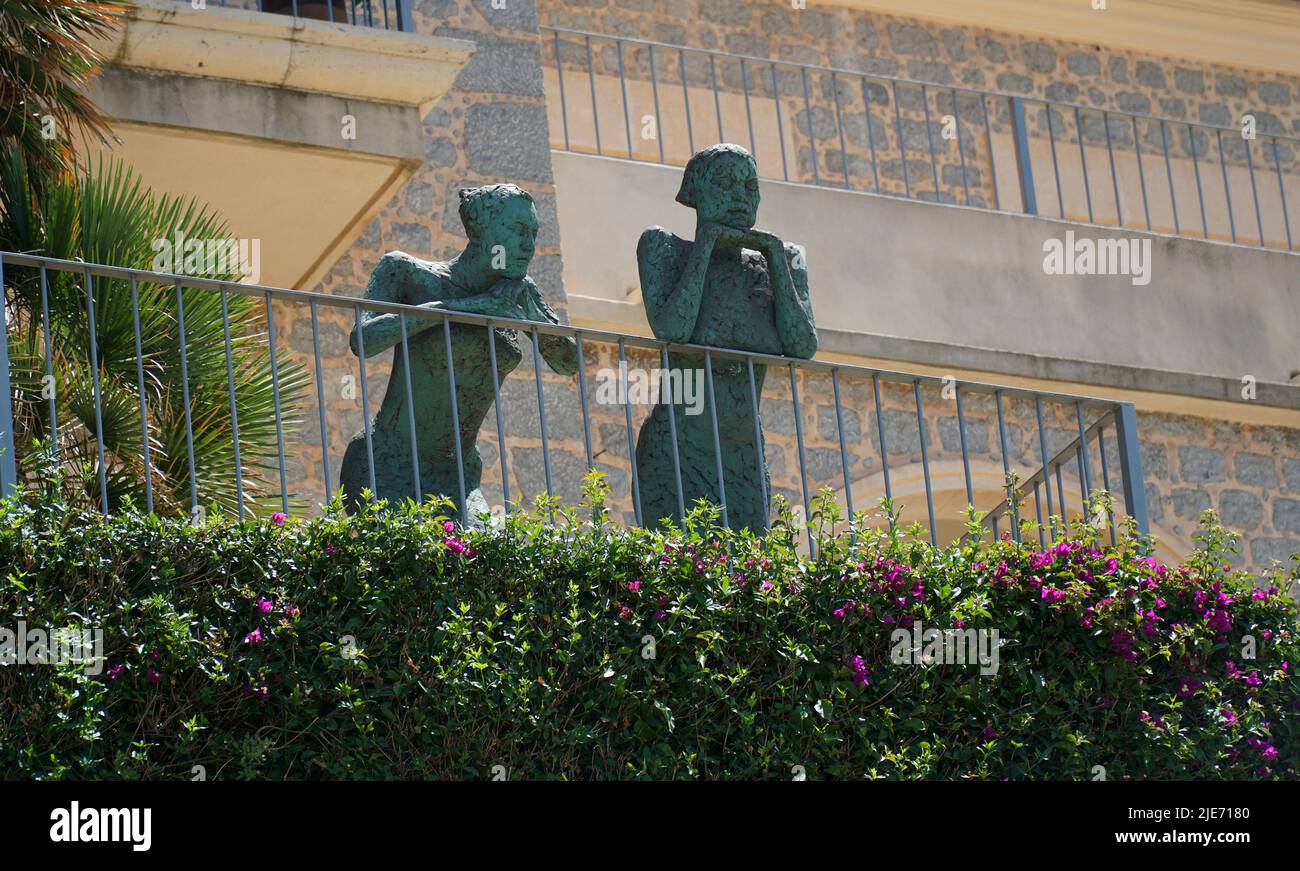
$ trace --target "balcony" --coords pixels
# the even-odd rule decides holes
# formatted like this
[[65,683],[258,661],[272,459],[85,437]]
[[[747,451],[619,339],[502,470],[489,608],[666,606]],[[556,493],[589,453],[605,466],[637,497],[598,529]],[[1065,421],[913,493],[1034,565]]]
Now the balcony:
[[221,211],[238,237],[259,240],[269,254],[263,281],[298,288],[316,283],[423,161],[421,120],[435,100],[448,90],[474,50],[472,42],[403,32],[406,4],[348,4],[346,23],[328,21],[335,6],[302,3],[299,12],[316,16],[313,20],[282,14],[292,7],[263,0],[263,10],[210,3],[201,9],[173,0],[139,0],[127,14],[125,27],[100,48],[110,62],[91,92],[120,140],[104,149],[128,161],[154,190],[195,196]]
[[[1260,406],[1300,409],[1290,377],[1300,364],[1293,347],[1299,329],[1300,143],[1260,116],[1252,128],[1227,128],[1001,93],[556,28],[543,28],[543,52],[570,310],[574,316],[609,329],[645,331],[631,257],[646,213],[676,232],[692,234],[689,215],[670,206],[683,164],[700,145],[729,140],[751,149],[766,180],[760,225],[807,248],[824,349],[858,359],[906,361],[938,372],[965,370],[1234,403],[1246,375],[1261,384]],[[1057,274],[1045,267],[1046,246],[1078,242],[1148,249],[1150,275]],[[1259,406],[1237,411],[1263,421]],[[1182,400],[1161,400],[1172,412]]]

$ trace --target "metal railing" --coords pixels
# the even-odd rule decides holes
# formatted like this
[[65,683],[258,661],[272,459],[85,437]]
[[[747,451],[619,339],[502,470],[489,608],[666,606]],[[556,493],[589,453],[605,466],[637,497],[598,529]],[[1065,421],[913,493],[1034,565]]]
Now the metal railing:
[[194,8],[215,7],[241,9],[315,20],[400,31],[411,31],[410,0],[176,0]]
[[1280,132],[1281,121],[1264,113],[1235,128],[832,67],[813,65],[553,27],[542,27],[543,56],[549,78],[554,148],[681,166],[697,146],[728,140],[748,147],[758,159],[761,177],[997,210],[1295,251],[1292,209],[1300,202],[1300,140]]
[[[700,355],[709,390],[705,391],[725,521],[726,494],[713,385],[715,369],[748,381],[756,444],[765,444],[772,479],[762,479],[764,504],[780,491],[807,517],[818,491],[829,491],[850,517],[884,497],[907,502],[937,543],[940,519],[961,524],[965,506],[982,502],[990,532],[1033,502],[1042,542],[1061,529],[1048,518],[1083,516],[1095,491],[1123,493],[1125,512],[1148,530],[1133,405],[1101,399],[722,348],[696,346],[564,325],[493,318],[354,298],[0,252],[0,280],[9,314],[5,341],[0,343],[0,495],[40,483],[32,433],[58,445],[62,439],[81,438],[87,469],[83,494],[103,512],[117,511],[108,483],[128,466],[144,476],[149,511],[163,464],[173,491],[196,514],[207,504],[217,473],[195,474],[195,444],[215,421],[234,441],[228,476],[238,494],[231,511],[290,510],[291,498],[305,496],[307,453],[319,447],[320,478],[309,483],[326,502],[338,493],[339,440],[352,433],[332,431],[330,421],[348,411],[359,424],[371,452],[374,383],[368,380],[367,361],[335,343],[322,367],[322,321],[347,329],[366,312],[396,313],[428,321],[434,329],[408,339],[445,344],[450,392],[457,385],[451,331],[481,331],[485,342],[499,330],[519,330],[533,341],[532,385],[522,386],[522,372],[493,385],[497,424],[477,436],[489,457],[482,489],[508,513],[518,504],[519,482],[531,477],[550,496],[573,492],[588,468],[610,469],[631,479],[610,494],[628,523],[644,522],[635,463],[636,428],[629,393],[629,362],[667,369],[670,352]],[[261,309],[264,332],[252,337],[268,356],[275,403],[265,411],[273,420],[246,420],[236,391],[237,354],[249,348],[246,319],[232,327],[230,312],[237,297]],[[159,334],[179,349],[180,385],[170,387],[171,400],[184,402],[184,436],[163,445],[150,417],[152,404],[169,399],[158,385]],[[281,390],[292,358],[283,334],[277,342],[277,313],[296,330],[292,339],[315,386],[296,395],[317,408],[284,409]],[[577,377],[543,376],[537,350],[542,335],[567,337],[576,343]],[[274,443],[262,492],[252,493],[247,439],[253,426]],[[93,362],[93,385],[69,397],[57,363],[75,358]],[[114,400],[115,427],[138,419],[140,431],[105,451],[105,409],[110,395],[134,398]],[[198,340],[224,344],[224,365],[209,356],[203,385],[193,379]],[[360,395],[339,395],[327,385],[325,371],[359,377]],[[603,403],[595,381],[616,371],[623,403]],[[51,288],[57,288],[66,313],[81,308],[71,323],[51,323]],[[776,435],[792,432],[798,472],[787,471]],[[210,314],[205,338],[186,333],[187,312]],[[1011,476],[1024,477],[1025,502],[1007,501]],[[511,436],[512,417],[526,414],[540,426]],[[303,440],[291,420],[320,425],[317,436]],[[464,444],[456,444],[456,460],[464,506]],[[413,456],[411,497],[426,497]],[[11,385],[11,342],[25,362]],[[141,352],[142,298],[153,307],[145,313],[148,355]],[[935,514],[943,490],[954,502],[946,519]],[[680,518],[683,485],[679,453],[674,466]],[[567,443],[575,463],[554,462]],[[404,411],[415,434],[415,412],[408,399]],[[456,404],[452,403],[453,433],[461,430]],[[787,409],[794,422],[777,420]]]

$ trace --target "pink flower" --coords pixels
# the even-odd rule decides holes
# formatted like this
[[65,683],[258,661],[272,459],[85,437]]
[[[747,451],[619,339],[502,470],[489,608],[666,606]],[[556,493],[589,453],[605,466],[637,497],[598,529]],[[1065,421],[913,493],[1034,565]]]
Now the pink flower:
[[619,619],[624,620],[628,618],[631,614],[631,609],[627,606],[622,606],[619,613]]
[[245,643],[252,645],[262,641],[261,627],[257,627],[245,636]]
[[283,612],[286,617],[290,619],[296,619],[300,616],[301,612],[299,607],[293,604],[286,604],[283,609]]
[[657,610],[654,615],[654,619],[657,621],[661,621],[665,619],[667,615],[665,611],[661,610]]
[[449,535],[453,533],[455,529],[455,525],[452,521],[448,520],[443,522],[443,528],[445,533]]
[[156,685],[160,683],[163,675],[152,667],[148,667],[146,673],[146,679],[152,684]]
[[982,732],[982,737],[986,740],[991,740],[996,737],[997,733],[995,729],[991,725],[986,727]]
[[274,512],[271,516],[271,522],[276,526],[282,526],[287,518],[286,514],[282,512]]
[[273,608],[273,604],[271,600],[264,598],[258,598],[255,603],[258,611],[263,614],[269,613]]
[[125,665],[121,664],[117,664],[108,668],[106,673],[109,680],[115,680],[121,675],[125,668]]
[[634,581],[628,582],[627,586],[628,590],[634,592],[639,591],[642,582],[638,581]]

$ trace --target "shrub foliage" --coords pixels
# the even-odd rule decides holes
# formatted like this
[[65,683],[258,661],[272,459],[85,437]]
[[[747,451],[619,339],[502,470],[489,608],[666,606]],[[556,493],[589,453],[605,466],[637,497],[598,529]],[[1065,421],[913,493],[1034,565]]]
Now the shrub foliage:
[[[582,779],[681,778],[1296,779],[1300,753],[1297,617],[1281,569],[1259,581],[1226,565],[1234,542],[1209,517],[1197,551],[1181,568],[1161,565],[1130,529],[1117,542],[1081,524],[1039,549],[1037,530],[1026,524],[1024,542],[969,539],[938,549],[880,516],[848,536],[828,499],[813,514],[816,557],[801,556],[789,518],[760,540],[719,529],[713,509],[701,505],[682,530],[626,530],[602,521],[602,485],[593,479],[584,511],[543,504],[488,530],[464,530],[430,505],[346,516],[336,507],[317,520],[273,519],[241,525],[215,512],[202,527],[130,512],[107,519],[32,496],[0,505],[0,612],[29,626],[103,626],[107,666],[96,676],[74,665],[0,667],[0,777],[188,779],[202,765],[207,778],[443,778]],[[922,627],[996,629],[1001,642],[996,674],[973,664],[895,664],[894,629]]]

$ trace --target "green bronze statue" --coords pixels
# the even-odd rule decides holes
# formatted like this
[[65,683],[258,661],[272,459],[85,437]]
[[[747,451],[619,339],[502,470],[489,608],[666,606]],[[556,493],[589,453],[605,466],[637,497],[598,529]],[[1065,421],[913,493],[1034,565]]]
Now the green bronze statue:
[[[760,198],[756,162],[750,153],[736,144],[717,144],[697,152],[687,164],[676,201],[697,211],[695,240],[681,239],[658,225],[645,230],[638,244],[639,276],[648,319],[655,336],[661,340],[811,359],[819,344],[809,298],[806,266],[802,249],[754,227]],[[669,419],[675,419],[683,500],[688,511],[698,498],[720,502],[712,418],[709,413],[689,415],[675,396],[673,417],[661,399],[641,428],[635,452],[644,524],[678,517],[677,489]],[[748,370],[744,362],[715,358],[711,367],[729,527],[765,531],[769,512],[762,493],[770,490],[762,443],[756,427]],[[703,370],[706,362],[702,353],[670,353],[670,370]],[[766,367],[754,365],[755,388],[761,396]]]
[[[494,377],[498,386],[523,359],[519,337],[515,330],[494,328],[496,368],[493,372],[486,328],[454,323],[450,329],[460,433],[454,433],[446,344],[442,320],[364,311],[351,336],[352,352],[369,358],[393,347],[392,371],[382,403],[371,424],[375,497],[397,503],[416,496],[410,417],[413,410],[420,496],[445,495],[461,510],[455,437],[459,436],[463,465],[466,516],[473,521],[490,509],[480,489],[482,462],[476,446],[479,428],[494,399]],[[512,184],[497,184],[460,191],[459,214],[469,241],[461,254],[447,262],[424,261],[398,251],[385,255],[369,278],[366,300],[541,322],[560,323],[526,272],[533,257],[538,220],[532,196]],[[356,511],[371,480],[364,430],[350,441],[342,461],[341,484],[349,511]],[[554,370],[570,377],[578,366],[575,342],[567,337],[541,335],[539,353]],[[404,360],[401,333],[404,318],[410,359]]]

